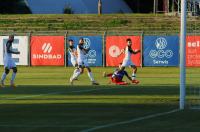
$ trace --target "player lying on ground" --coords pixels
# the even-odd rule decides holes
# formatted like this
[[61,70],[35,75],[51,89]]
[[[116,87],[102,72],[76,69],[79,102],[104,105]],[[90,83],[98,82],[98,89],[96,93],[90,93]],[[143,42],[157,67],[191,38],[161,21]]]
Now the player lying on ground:
[[117,85],[127,85],[130,83],[123,81],[124,74],[132,83],[136,84],[138,83],[134,83],[136,82],[132,80],[132,79],[125,70],[121,70],[122,63],[120,63],[119,65],[119,69],[118,67],[113,73],[106,74],[106,72],[103,73],[104,78],[105,77],[109,77],[112,83],[116,84]]

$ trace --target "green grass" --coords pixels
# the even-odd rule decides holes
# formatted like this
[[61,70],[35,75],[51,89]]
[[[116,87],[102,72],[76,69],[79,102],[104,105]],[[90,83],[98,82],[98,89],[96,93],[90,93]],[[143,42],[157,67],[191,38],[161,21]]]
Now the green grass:
[[[176,16],[170,16],[149,14],[123,14],[101,15],[101,16],[93,14],[94,15],[71,15],[67,14],[47,15],[39,15],[34,14],[30,15],[0,15],[0,31],[5,32],[13,32],[11,31],[20,32],[30,32],[35,33],[42,32],[51,32],[62,33],[70,30],[80,32],[84,30],[95,31],[127,32],[139,32],[150,33],[154,32],[154,34],[161,34],[159,33],[168,34],[175,34],[179,33],[180,29],[180,18]],[[192,33],[196,31],[193,30],[200,30],[200,24],[199,17],[189,17],[187,20],[187,31]]]
[[[101,85],[99,86],[91,86],[86,73],[80,77],[78,81],[76,81],[74,86],[69,85],[69,78],[74,68],[54,67],[19,67],[16,83],[19,86],[15,89],[11,89],[8,85],[5,89],[0,89],[0,131],[5,132],[15,131],[16,132],[67,132],[77,132],[104,125],[111,124],[118,122],[128,121],[134,119],[154,114],[170,111],[179,107],[179,69],[171,67],[143,68],[138,68],[138,79],[142,82],[138,85],[118,86],[108,84],[108,79],[102,77],[102,71],[112,72],[114,68],[92,68],[94,76]],[[162,116],[130,123],[108,127],[96,130],[98,132],[106,132],[110,131],[121,132],[188,132],[188,131],[195,132],[200,130],[199,122],[200,112],[197,110],[192,110],[187,108],[186,110]],[[199,78],[200,68],[187,68],[187,92],[192,87],[199,87]],[[6,84],[9,84],[10,74],[6,80]],[[192,95],[188,95],[188,100],[192,100]],[[3,67],[0,67],[0,72],[2,73]],[[130,68],[127,72],[131,73]]]

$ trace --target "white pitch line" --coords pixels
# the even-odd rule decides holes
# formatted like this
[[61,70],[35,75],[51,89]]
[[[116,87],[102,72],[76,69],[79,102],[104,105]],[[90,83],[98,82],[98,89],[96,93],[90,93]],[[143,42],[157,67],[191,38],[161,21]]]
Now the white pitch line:
[[144,116],[145,117],[134,118],[130,120],[120,122],[112,123],[104,125],[98,126],[91,128],[80,131],[82,132],[90,132],[101,129],[120,125],[128,124],[143,120],[148,119],[154,118],[157,117],[166,115],[174,113],[180,111],[179,109],[176,109],[171,111],[160,113],[155,114]]
[[[94,89],[80,90],[72,91],[68,92],[62,91],[64,92],[54,92],[43,94],[34,95],[26,96],[19,97],[11,98],[0,99],[1,100],[6,100],[4,101],[9,100],[24,99],[25,99],[37,97],[49,95],[59,94],[64,93],[68,94],[66,93],[78,93],[87,92],[96,91],[105,90],[116,89],[118,88],[97,88],[99,89]],[[3,102],[1,103],[0,101],[0,104],[3,104],[7,102]]]

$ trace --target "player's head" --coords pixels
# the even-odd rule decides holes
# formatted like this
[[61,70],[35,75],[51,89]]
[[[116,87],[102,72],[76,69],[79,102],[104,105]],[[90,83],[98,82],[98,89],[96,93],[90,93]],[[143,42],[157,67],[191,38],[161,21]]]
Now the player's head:
[[84,44],[84,39],[82,38],[79,39],[79,44],[83,44],[82,45]]
[[68,40],[68,42],[69,46],[73,46],[74,45],[74,41],[72,39]]
[[13,42],[14,40],[14,35],[9,35],[9,41]]
[[128,46],[131,46],[132,45],[132,41],[129,37],[126,41]]

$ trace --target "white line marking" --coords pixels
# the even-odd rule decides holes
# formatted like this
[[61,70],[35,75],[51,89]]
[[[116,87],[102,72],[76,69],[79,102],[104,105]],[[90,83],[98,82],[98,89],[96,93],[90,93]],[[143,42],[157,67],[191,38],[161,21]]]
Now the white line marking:
[[80,93],[85,92],[98,91],[105,90],[116,89],[118,89],[114,87],[112,88],[100,88],[94,89],[80,90],[65,92],[67,91],[58,92],[54,92],[43,94],[34,95],[26,96],[12,98],[8,98],[0,99],[0,101],[3,100],[5,100],[5,102],[0,102],[0,104],[2,104],[6,103],[6,100],[12,100],[21,99],[25,99],[37,97],[49,95],[59,94],[64,93],[68,94],[66,93]]
[[144,116],[145,117],[134,118],[130,120],[119,122],[109,124],[98,126],[91,128],[80,131],[82,132],[92,132],[92,131],[101,129],[115,126],[120,125],[128,124],[131,123],[147,119],[149,119],[157,117],[166,115],[174,113],[180,111],[179,109],[176,109],[171,111],[160,113],[155,114]]

